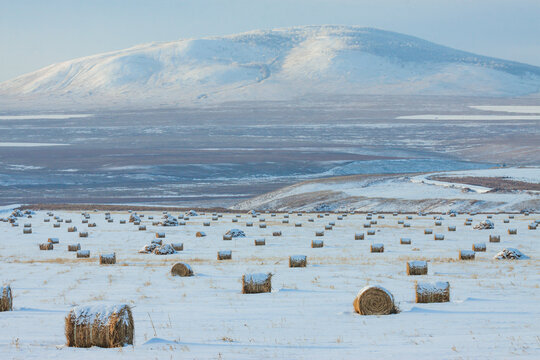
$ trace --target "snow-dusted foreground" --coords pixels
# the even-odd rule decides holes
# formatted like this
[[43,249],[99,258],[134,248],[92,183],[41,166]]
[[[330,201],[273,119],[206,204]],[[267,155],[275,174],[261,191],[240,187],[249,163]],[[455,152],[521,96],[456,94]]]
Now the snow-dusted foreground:
[[[129,218],[129,213],[111,213],[114,223],[107,223],[103,212],[91,212],[89,222],[97,225],[89,229],[78,212],[55,212],[62,219],[72,219],[72,223],[53,228],[54,219],[44,223],[46,212],[37,212],[31,219],[18,218],[19,228],[1,221],[0,262],[1,282],[12,284],[14,311],[0,313],[0,350],[3,358],[40,359],[48,358],[103,359],[195,358],[199,359],[284,358],[334,359],[343,358],[476,358],[505,359],[518,355],[528,358],[539,358],[540,302],[539,230],[528,230],[528,224],[540,218],[538,214],[518,215],[504,224],[507,214],[493,214],[494,230],[474,230],[473,226],[486,218],[485,214],[450,217],[443,214],[442,226],[435,226],[433,216],[373,216],[375,235],[367,235],[365,214],[348,215],[339,221],[334,213],[319,219],[316,214],[290,215],[288,224],[281,223],[286,214],[264,214],[255,219],[245,213],[233,224],[234,214],[225,214],[215,222],[210,214],[191,217],[184,226],[170,227],[153,226],[151,222],[161,219],[161,213],[146,212],[142,222],[147,231],[139,231],[137,225],[118,223]],[[135,345],[118,349],[82,348],[65,348],[64,317],[73,306],[98,303],[132,305],[135,325]],[[365,285],[382,285],[392,293],[401,310],[400,314],[384,316],[362,316],[354,313],[352,303],[358,291]],[[415,304],[414,281],[450,281],[451,302],[447,303]],[[263,294],[241,294],[242,274],[272,272],[272,292]],[[165,232],[164,243],[184,243],[184,251],[171,255],[138,254],[138,250],[155,238],[155,232]],[[428,260],[428,276],[407,276],[405,269],[408,260]],[[492,259],[497,252],[508,247],[519,249],[531,259],[517,261]],[[170,276],[171,265],[179,261],[190,264],[196,276],[184,278]],[[458,261],[458,250],[471,250],[472,243],[487,243],[487,251],[476,253],[476,260]],[[335,222],[334,229],[325,231],[323,248],[309,247],[317,232],[330,222]],[[67,244],[78,243],[92,253],[90,259],[76,259],[75,253],[67,251]],[[288,268],[289,255],[307,255],[307,268]],[[99,265],[98,255],[115,252],[117,261],[116,265]],[[40,251],[37,244],[46,242],[50,236],[60,239],[52,251]],[[242,229],[247,236],[224,241],[221,236],[231,229]],[[232,250],[232,260],[218,261],[215,254],[220,250]],[[424,235],[425,227],[445,236],[443,241],[434,241],[433,235]],[[372,243],[384,243],[384,253],[369,253]],[[68,225],[89,233],[88,238],[78,238],[78,232],[67,232]],[[501,243],[489,243],[489,234],[501,234]],[[32,234],[23,234],[23,223],[32,223]],[[255,238],[266,238],[266,246],[254,246]],[[412,238],[412,245],[400,245],[400,237]],[[353,240],[356,232],[366,233],[365,240]],[[411,224],[408,229],[397,224],[400,219]],[[517,228],[517,235],[507,235],[508,228]],[[265,218],[267,228],[259,228],[260,218]],[[464,220],[473,217],[472,226],[464,226]],[[208,236],[196,238],[196,231],[204,231]],[[271,235],[278,229],[283,233],[279,238]],[[448,226],[456,226],[456,232],[448,232]]]
[[488,212],[505,211],[514,212],[529,209],[540,209],[540,192],[535,190],[492,191],[492,188],[467,184],[432,180],[431,177],[484,177],[538,184],[540,180],[540,167],[525,167],[523,168],[501,168],[431,173],[416,175],[403,174],[338,177],[303,182],[238,203],[233,209],[260,209],[317,211],[340,210],[382,211],[445,212],[453,210],[460,211],[484,211]]

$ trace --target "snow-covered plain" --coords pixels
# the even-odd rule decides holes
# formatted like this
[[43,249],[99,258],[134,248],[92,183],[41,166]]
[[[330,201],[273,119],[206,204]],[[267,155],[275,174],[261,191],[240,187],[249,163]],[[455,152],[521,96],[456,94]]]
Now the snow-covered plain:
[[[87,229],[79,212],[55,212],[63,219],[70,218],[80,231],[89,231],[89,238],[78,238],[76,233],[68,233],[64,222],[59,229],[42,221],[48,215],[40,211],[31,219],[19,218],[20,228],[0,222],[0,266],[3,283],[10,283],[14,294],[14,311],[0,313],[0,349],[4,358],[42,359],[46,358],[103,359],[193,358],[200,359],[308,358],[312,359],[361,358],[479,358],[504,359],[518,355],[537,359],[540,355],[538,340],[540,311],[538,230],[528,230],[527,225],[540,217],[534,214],[527,216],[518,214],[505,225],[506,214],[493,214],[494,230],[475,230],[463,224],[466,217],[474,217],[473,226],[487,215],[459,215],[454,218],[443,215],[442,226],[435,226],[432,217],[414,215],[412,221],[389,213],[381,220],[374,214],[376,235],[354,241],[354,233],[364,232],[365,214],[349,215],[338,221],[336,213],[320,219],[315,214],[290,215],[290,224],[282,224],[283,214],[263,214],[268,228],[258,228],[259,219],[244,214],[233,224],[234,214],[226,214],[206,228],[202,223],[211,219],[210,214],[191,217],[183,227],[154,227],[148,216],[160,219],[161,212],[145,212],[146,232],[131,224],[119,224],[119,219],[128,219],[129,213],[112,213],[113,223],[108,223],[102,212],[91,212],[91,219],[98,227]],[[135,324],[135,345],[118,349],[78,349],[65,347],[64,318],[73,305],[127,303],[132,305]],[[354,313],[352,303],[357,292],[366,285],[381,285],[393,294],[402,313],[386,316],[362,316]],[[414,281],[450,281],[451,303],[415,304]],[[273,272],[273,292],[265,294],[241,294],[241,276],[246,273]],[[166,256],[136,253],[154,238],[156,232],[166,232],[165,242],[184,242],[184,251]],[[517,248],[531,259],[518,261],[499,261],[491,258],[505,247]],[[407,260],[428,260],[428,276],[406,276],[405,267]],[[476,253],[475,261],[458,261],[458,250],[471,250],[472,243],[487,242],[487,253]],[[196,275],[188,278],[171,277],[170,268],[177,261],[188,262]],[[333,230],[324,232],[324,248],[309,248],[315,232],[331,221],[336,223]],[[75,254],[67,251],[67,244],[79,242],[91,252],[91,259],[76,259]],[[288,268],[288,256],[307,254],[307,268]],[[114,252],[117,257],[117,265],[99,266],[98,254]],[[224,242],[222,235],[232,228],[242,229],[248,236]],[[52,251],[39,251],[37,243],[46,242],[48,237],[57,237],[60,241]],[[232,250],[232,261],[216,261],[218,250]],[[424,227],[445,235],[444,241],[433,241],[433,235],[423,235]],[[384,243],[385,252],[376,254],[368,252],[371,243]],[[22,235],[22,224],[32,222],[33,234]],[[488,234],[501,234],[501,243],[489,243]],[[266,246],[254,246],[254,238],[266,237]],[[412,245],[399,245],[400,237],[412,238]],[[518,235],[507,236],[507,228],[517,228]],[[410,222],[410,229],[398,225],[398,219]],[[207,237],[196,238],[194,234],[203,229]],[[282,237],[272,237],[274,230],[282,230]],[[448,225],[456,226],[456,232],[447,232]],[[255,227],[245,227],[251,220]]]

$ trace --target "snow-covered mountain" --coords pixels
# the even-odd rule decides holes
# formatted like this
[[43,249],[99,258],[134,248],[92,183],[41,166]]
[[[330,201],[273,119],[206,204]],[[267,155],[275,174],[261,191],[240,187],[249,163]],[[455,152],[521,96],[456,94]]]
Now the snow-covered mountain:
[[307,94],[418,94],[504,96],[519,96],[540,93],[540,67],[482,56],[442,46],[411,36],[369,28],[336,26],[308,26],[266,31],[255,31],[236,35],[145,44],[127,49],[77,59],[53,65],[0,84],[0,95],[18,99],[56,101],[74,101],[78,103],[88,103],[168,105],[231,100],[288,99]]

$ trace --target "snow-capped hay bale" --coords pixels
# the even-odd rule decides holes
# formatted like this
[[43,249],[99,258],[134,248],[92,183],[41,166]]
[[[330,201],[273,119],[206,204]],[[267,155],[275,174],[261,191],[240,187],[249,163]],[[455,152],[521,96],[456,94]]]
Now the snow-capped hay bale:
[[363,226],[365,228],[370,228],[371,227],[371,223],[364,223]]
[[410,223],[404,223],[403,226],[405,228],[410,228]]
[[88,348],[94,346],[106,348],[122,347],[126,345],[132,345],[134,336],[134,323],[131,310],[129,305],[123,304],[118,305],[111,305],[77,306],[70,311],[65,319],[65,333],[68,347],[75,347]]
[[59,223],[53,223],[53,228],[60,228],[61,224]]
[[175,249],[173,248],[171,244],[164,244],[154,249],[153,253],[156,255],[167,255],[176,253]]
[[365,236],[364,238],[364,233],[355,233],[354,239],[357,240],[364,240]]
[[157,232],[155,235],[156,238],[165,238],[165,233],[163,232]]
[[235,223],[239,222],[238,221],[238,219],[236,218],[232,218],[232,222]]
[[71,226],[67,228],[67,232],[77,232],[77,227],[75,226]]
[[110,254],[104,254],[100,255],[99,260],[101,265],[117,264],[116,263],[116,254],[114,253]]
[[494,229],[494,224],[491,220],[487,219],[483,221],[482,221],[474,226],[473,228],[478,230],[489,229]]
[[404,220],[398,220],[398,225],[403,225],[404,224]]
[[429,235],[431,235],[433,232],[433,230],[431,229],[424,229],[424,234]]
[[486,244],[484,243],[476,243],[472,245],[472,250],[476,252],[486,252]]
[[177,276],[186,277],[193,276],[193,271],[191,267],[186,263],[178,262],[180,263],[175,263],[171,269],[171,275],[173,276]]
[[494,243],[499,243],[500,241],[500,235],[489,235],[489,242]]
[[275,237],[277,237],[282,235],[282,232],[280,231],[275,231],[271,234]]
[[504,218],[503,223],[508,223],[511,221],[509,219],[505,219]]
[[435,223],[435,226],[442,226],[442,221],[435,221],[434,225]]
[[89,258],[90,256],[90,251],[88,250],[78,250],[76,254],[76,257],[79,258]]
[[508,230],[508,234],[511,235],[517,235],[517,229],[515,228],[509,228]]
[[5,285],[7,286],[0,287],[0,312],[8,311],[12,311],[13,305],[13,298],[11,289],[10,285]]
[[444,238],[444,234],[434,234],[434,240],[444,240],[445,236]]
[[254,273],[252,274],[244,274],[242,277],[242,293],[245,294],[266,293],[271,292],[271,281],[272,273]]
[[448,231],[450,231],[455,232],[456,230],[456,226],[448,226]]
[[88,236],[88,232],[79,232],[79,237],[82,238],[87,238]]
[[368,235],[372,236],[376,234],[376,231],[374,230],[368,230],[367,232],[367,236]]
[[183,247],[183,243],[171,243],[171,245],[175,251],[183,251],[184,245]]
[[370,247],[371,254],[372,253],[380,253],[384,252],[384,244],[379,243],[377,244],[372,244]]
[[205,237],[206,235],[206,233],[202,231],[198,231],[196,234],[196,237]]
[[295,227],[302,227],[302,223],[295,223]]
[[267,243],[265,243],[265,239],[263,238],[259,239],[255,239],[254,242],[255,246],[263,246]]
[[428,265],[426,261],[412,260],[414,261],[408,261],[406,265],[406,269],[407,275],[427,275],[428,271]]
[[289,220],[287,219],[283,219],[282,222],[284,224],[288,224],[289,222]]
[[494,259],[501,260],[520,260],[529,259],[529,257],[522,253],[522,252],[515,248],[505,248],[494,256]]
[[48,242],[54,244],[59,244],[59,239],[57,238],[48,238]]
[[528,229],[531,230],[536,230],[537,228],[537,223],[531,223],[529,224],[528,225]]
[[42,250],[53,250],[53,244],[51,243],[42,243],[40,244],[39,245],[39,249]]
[[253,227],[253,222],[246,222],[246,227]]
[[203,226],[208,227],[212,224],[209,222],[203,222]]
[[43,221],[47,223],[51,221],[50,220],[49,218],[44,218]]
[[312,248],[321,248],[325,245],[324,244],[323,240],[312,240],[311,245]]
[[397,309],[394,303],[393,295],[385,289],[379,286],[367,286],[360,290],[353,302],[355,312],[361,315],[385,315],[397,313]]
[[230,234],[224,234],[222,238],[224,239],[222,240],[232,240],[232,235]]
[[449,302],[450,300],[450,286],[449,282],[439,282],[433,283],[417,282],[415,285],[416,303],[426,303]]
[[65,223],[72,223],[72,220],[71,219],[67,219],[66,218]]
[[411,243],[411,239],[409,238],[402,238],[404,237],[400,238],[400,244],[403,245],[410,245]]
[[23,228],[23,234],[32,234],[32,228]]
[[306,267],[307,263],[307,256],[303,255],[293,255],[289,257],[289,267],[293,268],[294,267]]
[[232,252],[231,250],[228,250],[224,251],[218,251],[217,254],[217,260],[228,260],[232,259]]
[[144,225],[140,225],[138,228],[139,231],[146,231],[146,226]]
[[325,225],[325,228],[323,229],[328,230],[332,230],[333,228],[333,226],[331,225]]
[[76,243],[78,244],[68,244],[68,251],[73,252],[77,251],[81,249],[80,243]]
[[315,234],[315,236],[321,237],[324,236],[324,231],[316,231]]
[[459,259],[462,260],[474,260],[475,258],[475,251],[471,250],[460,250],[459,253]]
[[309,218],[308,221],[309,222],[314,222],[314,219],[313,218]]
[[266,228],[267,227],[266,223],[260,223],[259,226],[259,228]]
[[126,220],[120,220],[119,223],[122,224],[126,224]]
[[25,228],[31,228],[32,226],[32,224],[30,223],[26,223],[22,226]]

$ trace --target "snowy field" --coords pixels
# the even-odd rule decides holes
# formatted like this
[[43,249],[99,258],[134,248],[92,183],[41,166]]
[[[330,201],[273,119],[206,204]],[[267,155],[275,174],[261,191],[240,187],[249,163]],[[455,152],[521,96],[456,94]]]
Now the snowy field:
[[[11,284],[14,296],[14,311],[0,313],[0,351],[4,359],[44,359],[48,358],[101,359],[115,358],[134,359],[252,359],[257,358],[310,359],[371,358],[476,359],[507,359],[518,355],[531,359],[540,357],[540,308],[539,230],[528,230],[528,224],[540,218],[539,214],[517,215],[506,224],[509,214],[494,214],[492,220],[496,227],[492,230],[477,230],[463,224],[471,216],[473,226],[486,218],[486,214],[449,216],[443,215],[442,226],[435,226],[433,215],[406,217],[384,214],[384,218],[373,215],[375,235],[367,235],[365,214],[348,215],[341,220],[333,213],[318,219],[317,214],[290,215],[289,224],[281,223],[286,214],[262,214],[257,219],[244,213],[233,223],[234,214],[227,214],[213,222],[210,214],[193,216],[183,226],[171,227],[153,226],[152,222],[161,219],[161,212],[145,212],[142,221],[147,231],[139,231],[137,225],[118,223],[129,218],[129,213],[111,213],[114,223],[108,223],[103,212],[89,212],[96,228],[88,228],[79,212],[54,212],[62,219],[72,219],[72,224],[61,223],[60,228],[53,228],[54,219],[44,223],[46,212],[37,212],[31,219],[19,218],[17,227],[1,222],[0,265],[3,284]],[[135,325],[135,345],[117,349],[65,347],[64,318],[73,305],[96,303],[127,303],[132,306]],[[370,284],[382,285],[393,294],[401,313],[387,316],[361,316],[354,312],[352,303],[359,289]],[[432,282],[450,281],[451,299],[448,303],[415,304],[415,280]],[[241,276],[253,272],[272,272],[272,292],[263,294],[241,294]],[[139,254],[138,250],[153,240],[156,232],[165,232],[164,243],[184,243],[184,250],[172,255]],[[495,253],[507,247],[518,248],[531,259],[515,261],[493,260]],[[427,260],[429,270],[426,276],[407,276],[405,269],[408,260]],[[471,250],[472,243],[487,243],[487,251],[478,253],[473,261],[458,261],[458,250]],[[170,276],[171,265],[180,261],[190,264],[196,276],[184,278]],[[91,252],[91,259],[78,259],[66,247],[75,242]],[[307,255],[307,268],[288,268],[288,257],[297,254]],[[243,230],[247,237],[224,241],[221,235],[234,227]],[[117,265],[99,265],[99,254],[116,253]],[[40,251],[38,245],[51,237],[60,239],[52,251]],[[220,250],[232,250],[232,260],[218,261],[215,254]],[[70,224],[89,233],[88,238],[79,238],[77,233],[66,232]],[[433,235],[424,235],[425,227],[444,235],[444,241],[434,241]],[[384,253],[369,253],[372,243],[384,243]],[[316,238],[315,231],[323,230],[329,222],[335,222],[335,227]],[[489,243],[489,234],[501,234],[501,243]],[[324,248],[310,248],[313,239],[324,240]],[[32,234],[23,234],[24,223],[32,223]],[[400,237],[411,237],[412,245],[400,245]],[[254,246],[255,238],[266,238],[266,246]],[[365,240],[353,240],[356,232],[366,233]],[[411,224],[408,229],[397,224],[400,219]],[[205,231],[207,237],[195,238],[196,231]],[[507,235],[508,228],[517,228],[517,235]],[[271,236],[275,230],[282,230],[282,237]],[[258,228],[262,217],[268,228]],[[447,230],[451,225],[457,226],[455,233]],[[211,221],[209,228],[203,225],[204,221]]]

